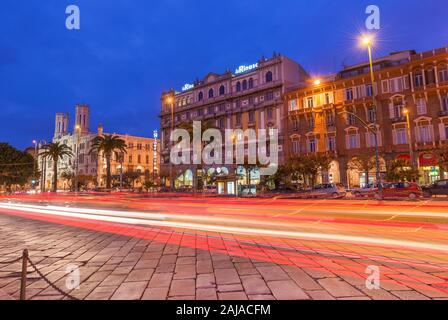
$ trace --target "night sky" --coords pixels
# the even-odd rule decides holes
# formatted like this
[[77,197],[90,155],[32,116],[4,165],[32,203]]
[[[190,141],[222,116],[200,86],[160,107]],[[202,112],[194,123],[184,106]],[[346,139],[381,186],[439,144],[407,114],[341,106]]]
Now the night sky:
[[[376,56],[407,49],[423,51],[448,45],[447,0],[381,0],[369,1],[279,0],[275,1],[255,0],[160,0],[156,1],[142,0],[1,0],[0,5],[0,141],[6,141],[21,149],[31,145],[32,139],[50,139],[54,130],[54,112],[69,112],[73,124],[74,104],[87,102],[91,107],[91,129],[96,129],[97,123],[103,123],[106,131],[151,136],[153,130],[160,128],[158,118],[160,93],[172,87],[180,89],[182,85],[203,77],[210,71],[221,73],[228,68],[232,70],[242,64],[252,64],[262,56],[269,57],[275,51],[294,59],[313,75],[323,75],[341,70],[343,64],[355,63],[365,60],[366,52],[357,45],[357,36],[364,31],[365,9],[370,3],[381,7],[381,28]],[[67,30],[65,8],[71,4],[79,5],[81,13],[81,30]]]

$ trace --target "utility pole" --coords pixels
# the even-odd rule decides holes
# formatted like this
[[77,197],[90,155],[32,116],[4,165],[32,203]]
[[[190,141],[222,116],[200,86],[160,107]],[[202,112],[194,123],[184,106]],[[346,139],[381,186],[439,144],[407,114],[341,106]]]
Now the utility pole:
[[416,166],[416,163],[414,155],[412,143],[411,126],[410,117],[410,113],[409,109],[405,108],[403,111],[404,115],[405,114],[407,122],[407,130],[409,149],[410,159],[410,163],[413,168],[417,167]]
[[372,85],[372,95],[373,107],[375,111],[375,129],[374,133],[375,147],[376,169],[376,174],[378,189],[378,195],[379,199],[383,199],[383,192],[382,179],[380,169],[380,164],[378,134],[378,129],[377,125],[378,117],[378,109],[376,96],[378,91],[376,86],[373,67],[372,48],[372,38],[368,37],[364,37],[362,41],[365,46],[366,44],[368,51],[369,62],[370,70],[370,74]]

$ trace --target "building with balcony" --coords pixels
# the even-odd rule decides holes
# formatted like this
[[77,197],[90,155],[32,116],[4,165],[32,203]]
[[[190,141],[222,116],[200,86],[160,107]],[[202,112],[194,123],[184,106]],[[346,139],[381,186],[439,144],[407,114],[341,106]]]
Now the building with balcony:
[[[287,113],[283,100],[284,93],[290,88],[304,82],[309,77],[302,67],[297,63],[286,57],[275,53],[271,59],[262,58],[257,63],[247,66],[240,66],[233,72],[229,70],[221,74],[210,73],[203,79],[185,85],[181,91],[171,90],[161,94],[161,143],[162,147],[161,170],[165,172],[174,170],[175,187],[193,187],[201,176],[219,173],[220,176],[237,176],[243,184],[248,181],[252,184],[257,184],[261,178],[257,169],[251,170],[249,180],[243,167],[234,165],[213,165],[207,166],[186,164],[178,165],[172,168],[170,161],[170,152],[173,145],[170,141],[171,130],[190,124],[194,121],[200,121],[204,127],[216,128],[224,132],[225,129],[240,129],[244,131],[248,129],[277,129],[279,133],[279,162],[283,164],[285,153],[285,126]],[[235,182],[231,181],[229,188],[219,187],[223,190],[228,189],[230,193],[235,192]],[[249,152],[246,146],[245,155]],[[170,184],[167,178],[167,185]]]
[[[375,147],[374,134],[366,127],[377,128],[381,159],[381,174],[385,173],[388,164],[395,159],[410,159],[410,146],[412,147],[414,160],[422,174],[421,183],[427,184],[435,180],[446,177],[446,173],[440,171],[436,152],[447,144],[448,132],[448,46],[426,52],[405,51],[394,53],[374,61],[375,89],[372,85],[369,66],[367,62],[348,67],[336,74],[321,78],[317,81],[312,79],[304,86],[300,86],[287,92],[284,96],[288,114],[286,126],[288,131],[286,144],[288,157],[307,153],[324,152],[331,154],[334,158],[330,171],[321,174],[321,181],[341,182],[349,187],[361,186],[374,181],[376,176],[376,170],[374,164],[367,170],[359,170],[354,163],[361,158],[370,158],[374,163]],[[405,110],[409,111],[410,130],[409,134]]]

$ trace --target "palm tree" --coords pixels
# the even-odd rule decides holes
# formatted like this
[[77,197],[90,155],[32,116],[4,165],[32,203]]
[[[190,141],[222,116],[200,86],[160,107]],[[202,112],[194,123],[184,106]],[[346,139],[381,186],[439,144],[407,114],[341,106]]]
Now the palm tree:
[[40,155],[45,158],[50,158],[53,162],[53,180],[52,191],[57,192],[58,164],[59,159],[63,159],[64,156],[72,157],[73,155],[71,148],[65,144],[61,144],[60,142],[55,142],[57,143],[52,143],[42,146],[42,151]]
[[124,153],[127,153],[126,148],[127,147],[125,141],[118,136],[110,135],[106,135],[102,136],[98,136],[93,139],[91,148],[89,154],[93,152],[97,152],[99,154],[101,151],[106,160],[106,188],[111,190],[111,159],[113,154],[117,151]]

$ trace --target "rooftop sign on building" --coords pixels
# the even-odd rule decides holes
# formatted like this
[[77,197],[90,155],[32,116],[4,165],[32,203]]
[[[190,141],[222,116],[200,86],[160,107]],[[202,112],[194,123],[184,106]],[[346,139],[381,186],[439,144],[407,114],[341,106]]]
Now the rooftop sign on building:
[[235,71],[236,76],[237,75],[252,71],[258,68],[258,63],[254,63],[256,64],[248,65],[247,66],[245,65],[239,66]]
[[186,91],[190,90],[194,88],[194,85],[192,84],[186,84],[182,87],[182,91]]

